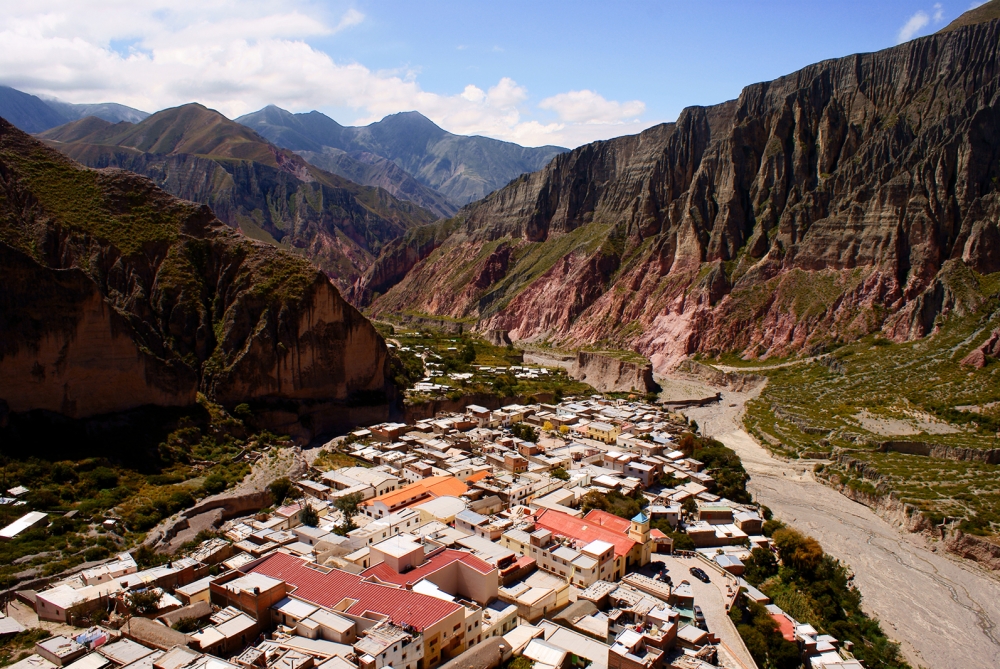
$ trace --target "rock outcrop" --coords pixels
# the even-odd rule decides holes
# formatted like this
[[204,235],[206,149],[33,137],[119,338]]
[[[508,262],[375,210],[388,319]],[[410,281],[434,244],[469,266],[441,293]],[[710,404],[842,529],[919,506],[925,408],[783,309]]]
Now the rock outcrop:
[[672,367],[691,353],[735,350],[759,357],[816,350],[878,330],[897,341],[930,334],[939,315],[970,310],[984,300],[976,275],[1000,271],[1000,202],[996,193],[1000,175],[1000,23],[993,21],[959,28],[881,51],[821,62],[774,81],[747,86],[736,101],[685,109],[675,122],[656,126],[638,135],[594,143],[556,157],[541,171],[524,176],[460,212],[446,240],[428,252],[408,255],[419,259],[395,285],[372,303],[374,313],[413,310],[459,318],[477,318],[481,330],[504,329],[516,340],[548,339],[568,348],[594,343],[642,352],[660,369]]
[[973,367],[977,369],[981,369],[987,365],[990,360],[1000,357],[1000,330],[994,330],[988,337],[985,342],[972,351],[962,359],[961,364],[967,366]]
[[571,377],[590,385],[601,392],[630,392],[649,393],[660,389],[653,379],[652,366],[647,362],[642,363],[624,359],[613,353],[607,353],[587,351],[579,351],[575,360],[568,372]]
[[199,392],[228,407],[248,402],[266,426],[281,421],[303,440],[333,424],[358,405],[387,404],[393,393],[387,347],[372,325],[341,297],[329,280],[303,260],[238,234],[219,221],[208,207],[174,199],[145,178],[120,170],[85,169],[0,120],[0,309],[0,403],[12,414],[44,410],[77,420],[149,406],[192,406]]

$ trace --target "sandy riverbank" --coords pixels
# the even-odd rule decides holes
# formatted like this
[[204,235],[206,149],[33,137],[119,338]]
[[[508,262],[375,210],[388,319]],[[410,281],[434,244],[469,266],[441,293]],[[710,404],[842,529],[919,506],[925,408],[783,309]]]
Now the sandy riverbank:
[[901,643],[903,652],[912,665],[945,669],[952,667],[1000,667],[1000,581],[975,564],[950,555],[924,537],[902,532],[866,507],[847,498],[816,480],[812,474],[812,462],[787,462],[773,457],[742,429],[741,416],[745,403],[760,391],[736,393],[722,389],[722,401],[711,406],[688,409],[683,412],[698,423],[705,434],[717,438],[738,453],[751,477],[749,488],[760,502],[770,507],[779,518],[818,539],[827,552],[851,566],[867,611],[878,617],[887,633]]

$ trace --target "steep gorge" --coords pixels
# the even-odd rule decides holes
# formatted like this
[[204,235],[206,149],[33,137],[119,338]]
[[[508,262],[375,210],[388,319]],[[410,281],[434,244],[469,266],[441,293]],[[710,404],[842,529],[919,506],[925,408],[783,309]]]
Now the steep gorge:
[[0,428],[13,413],[45,412],[71,419],[85,419],[150,406],[194,406],[198,392],[228,407],[247,402],[264,426],[307,439],[344,421],[352,405],[380,403],[385,411],[393,394],[388,351],[380,335],[358,311],[346,303],[328,279],[302,259],[241,236],[219,221],[208,207],[179,200],[161,191],[150,180],[119,169],[85,169],[0,120],[0,301]]
[[675,123],[659,125],[638,135],[591,144],[554,158],[542,171],[527,175],[461,211],[456,218],[396,239],[353,288],[354,297],[378,313],[409,311],[477,320],[480,330],[507,330],[514,339],[550,339],[563,345],[599,344],[639,350],[662,371],[695,352],[739,351],[752,356],[770,356],[812,350],[877,331],[899,341],[930,334],[939,315],[973,308],[984,299],[974,275],[1000,271],[997,184],[1000,174],[1000,21],[968,25],[878,52],[821,62],[779,79],[746,87],[736,101],[684,110]]

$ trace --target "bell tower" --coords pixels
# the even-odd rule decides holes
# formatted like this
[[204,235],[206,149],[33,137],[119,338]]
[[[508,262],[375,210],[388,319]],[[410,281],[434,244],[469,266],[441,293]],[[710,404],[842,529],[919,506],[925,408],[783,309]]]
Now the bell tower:
[[649,563],[652,550],[652,546],[650,530],[650,518],[643,512],[641,512],[631,519],[628,536],[639,545],[639,554],[635,556],[640,566]]
[[638,543],[645,544],[649,542],[650,538],[650,519],[645,513],[641,512],[631,519],[629,534],[630,538]]

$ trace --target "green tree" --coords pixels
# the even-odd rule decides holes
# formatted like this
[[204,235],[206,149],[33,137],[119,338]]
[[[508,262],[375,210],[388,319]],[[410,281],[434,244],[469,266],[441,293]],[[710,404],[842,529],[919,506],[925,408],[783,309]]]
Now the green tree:
[[271,482],[267,488],[271,495],[274,504],[277,505],[282,503],[292,488],[292,482],[286,477],[281,477]]
[[162,592],[157,589],[150,588],[140,591],[128,593],[126,600],[129,611],[132,615],[141,615],[154,612],[162,596]]
[[461,350],[461,360],[466,364],[472,364],[476,359],[476,351],[472,341],[466,343],[464,347]]
[[551,474],[553,477],[564,481],[569,480],[570,476],[568,472],[562,467],[558,467],[551,471]]
[[311,527],[316,527],[319,522],[319,516],[316,510],[306,502],[304,509],[302,510],[300,518],[303,525]]
[[758,547],[752,550],[750,558],[745,563],[745,572],[744,576],[747,581],[754,585],[758,585],[768,578],[778,573],[778,562],[774,555],[770,550]]
[[353,493],[338,498],[334,501],[334,505],[343,515],[343,521],[338,533],[344,535],[356,528],[352,518],[358,513],[358,507],[363,500],[361,493]]
[[604,495],[595,490],[591,490],[582,496],[580,502],[580,508],[585,514],[594,509],[607,510],[609,506],[608,501]]
[[216,494],[226,489],[228,483],[224,477],[221,474],[215,473],[208,476],[202,484],[202,490],[207,494]]
[[534,427],[523,422],[511,424],[510,430],[514,437],[530,442],[537,442],[538,438],[538,434]]

